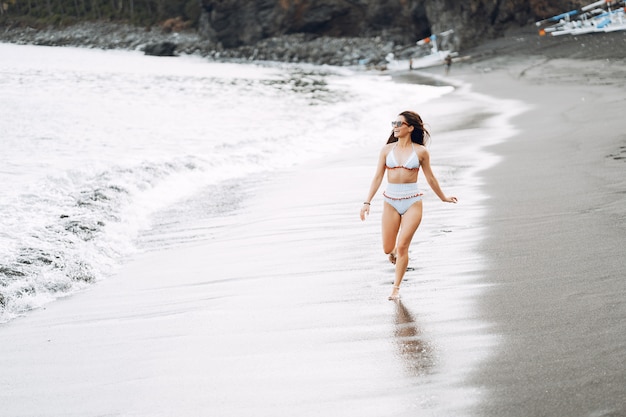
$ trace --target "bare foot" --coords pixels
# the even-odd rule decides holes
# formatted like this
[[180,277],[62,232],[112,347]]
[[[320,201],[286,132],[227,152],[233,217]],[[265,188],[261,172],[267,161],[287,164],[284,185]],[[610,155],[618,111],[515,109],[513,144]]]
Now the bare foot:
[[393,286],[393,289],[391,295],[387,298],[390,300],[398,300],[400,299],[399,290],[399,286]]
[[395,248],[389,255],[389,260],[391,263],[395,265],[396,263],[396,253]]

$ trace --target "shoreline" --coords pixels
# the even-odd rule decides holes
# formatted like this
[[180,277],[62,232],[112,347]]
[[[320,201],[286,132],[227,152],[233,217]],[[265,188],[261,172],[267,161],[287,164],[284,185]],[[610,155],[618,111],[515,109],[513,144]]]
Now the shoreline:
[[626,308],[622,300],[626,290],[626,264],[621,253],[626,242],[624,182],[626,139],[621,132],[620,121],[626,75],[623,57],[617,53],[613,58],[568,59],[566,49],[528,55],[488,54],[474,60],[454,64],[450,76],[445,78],[440,67],[403,72],[403,76],[418,79],[431,77],[435,85],[451,84],[496,98],[520,100],[527,108],[512,119],[516,134],[504,141],[487,147],[500,160],[480,175],[489,196],[487,234],[479,251],[488,259],[483,284],[487,290],[478,294],[479,321],[490,325],[489,334],[497,335],[498,342],[493,353],[467,381],[483,389],[486,397],[472,410],[472,415],[487,416],[572,415],[621,415],[626,413],[626,398],[622,389],[626,382],[626,371],[616,364],[623,362],[624,341],[619,338],[626,332]]
[[477,416],[571,415],[620,415],[626,412],[626,399],[623,394],[626,372],[617,365],[623,361],[624,342],[620,338],[626,331],[626,308],[620,298],[626,293],[626,262],[621,254],[625,241],[624,152],[626,140],[621,132],[620,111],[624,93],[623,82],[625,75],[621,63],[598,60],[584,61],[545,57],[501,57],[482,62],[455,66],[451,76],[470,83],[473,90],[497,97],[517,98],[530,105],[528,110],[512,120],[520,134],[490,148],[503,159],[483,174],[490,202],[488,232],[482,251],[488,257],[487,280],[490,290],[480,298],[481,319],[494,324],[494,332],[503,336],[503,344],[487,365],[474,374],[473,381],[489,390],[488,398],[478,407]]
[[[216,232],[209,241],[136,256],[116,275],[79,294],[58,301],[2,326],[3,336],[15,342],[2,346],[6,410],[16,416],[49,415],[200,415],[208,409],[219,414],[248,415],[252,410],[261,415],[316,415],[340,411],[342,415],[377,416],[387,413],[410,415],[417,410],[427,415],[465,415],[478,399],[482,390],[464,383],[469,372],[486,356],[493,342],[483,336],[485,327],[472,312],[475,294],[482,291],[477,270],[482,266],[472,251],[476,246],[475,221],[481,209],[464,198],[466,212],[442,205],[431,193],[424,198],[429,207],[417,244],[410,254],[415,267],[403,285],[404,302],[394,303],[387,300],[394,271],[379,248],[380,189],[372,217],[364,224],[358,218],[358,204],[371,179],[372,164],[384,140],[369,137],[367,146],[291,169],[258,181],[232,224]],[[443,186],[460,187],[453,180],[459,156],[437,152],[438,177]],[[441,117],[434,147],[452,148],[445,140],[464,119],[444,130]],[[467,265],[462,271],[449,269],[447,256],[452,254]],[[53,401],[53,398],[91,398],[87,401]],[[450,98],[441,97],[436,106],[446,106]],[[30,396],[42,399],[35,405],[27,400]],[[482,113],[472,127],[481,126]],[[24,375],[24,361],[32,371]]]

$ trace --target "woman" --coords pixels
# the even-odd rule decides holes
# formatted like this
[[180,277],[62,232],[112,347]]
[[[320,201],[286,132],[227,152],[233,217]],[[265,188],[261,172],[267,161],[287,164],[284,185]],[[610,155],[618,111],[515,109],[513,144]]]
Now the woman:
[[386,170],[388,186],[383,194],[385,201],[382,216],[382,240],[384,253],[389,255],[390,261],[395,264],[395,280],[389,300],[399,300],[399,288],[407,268],[409,247],[413,236],[422,219],[422,200],[417,183],[420,166],[430,187],[443,202],[456,203],[458,198],[445,196],[431,169],[429,153],[425,146],[429,138],[429,133],[425,128],[421,118],[416,112],[406,111],[399,114],[396,120],[392,122],[393,130],[386,145],[381,150],[376,171],[367,196],[360,211],[360,217],[363,221],[370,212],[370,203],[380,186]]

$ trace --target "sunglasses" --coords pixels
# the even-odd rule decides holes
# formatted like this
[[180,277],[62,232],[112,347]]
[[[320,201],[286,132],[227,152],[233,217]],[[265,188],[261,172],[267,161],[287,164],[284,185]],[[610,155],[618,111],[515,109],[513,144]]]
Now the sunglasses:
[[402,121],[392,121],[391,123],[392,127],[400,127],[404,124],[408,126],[410,125],[406,122]]

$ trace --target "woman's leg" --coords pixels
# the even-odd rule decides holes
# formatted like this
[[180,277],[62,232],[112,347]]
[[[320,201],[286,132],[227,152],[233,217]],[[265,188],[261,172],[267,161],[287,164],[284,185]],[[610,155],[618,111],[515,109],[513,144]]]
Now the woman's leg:
[[401,217],[395,208],[386,202],[384,204],[381,222],[382,234],[382,241],[384,253],[390,255],[390,261],[393,258],[395,262],[395,250],[396,242],[401,221]]
[[401,222],[401,227],[397,236],[396,249],[396,263],[394,287],[389,299],[399,299],[399,287],[402,281],[407,268],[409,259],[408,254],[410,244],[414,234],[421,222],[422,216],[422,201],[418,201],[412,205],[402,217]]

